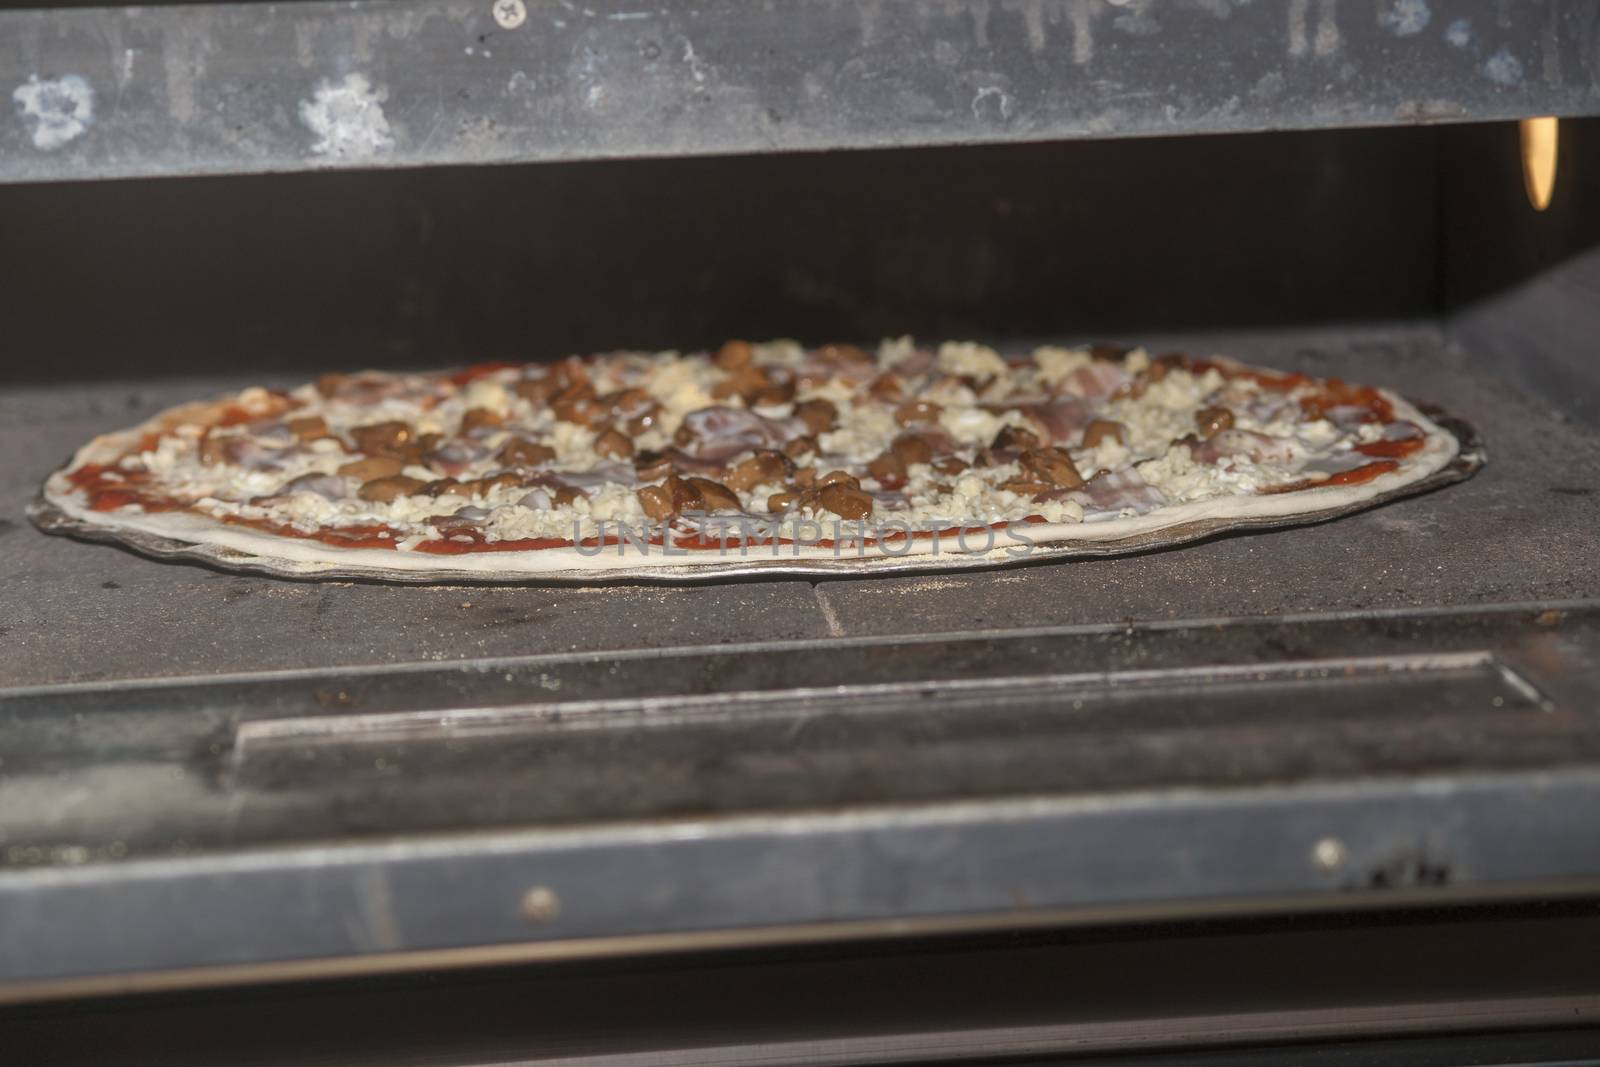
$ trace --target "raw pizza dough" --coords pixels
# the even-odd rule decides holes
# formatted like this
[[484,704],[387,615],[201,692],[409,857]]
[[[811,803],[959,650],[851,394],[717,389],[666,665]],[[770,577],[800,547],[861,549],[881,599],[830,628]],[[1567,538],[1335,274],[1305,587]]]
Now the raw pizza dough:
[[1458,439],[1391,391],[1253,368],[1224,358],[1152,357],[1142,350],[1043,347],[1020,359],[968,342],[925,348],[901,338],[870,353],[853,347],[731,342],[714,354],[623,353],[545,364],[485,364],[450,373],[329,375],[286,393],[257,388],[169,410],[137,427],[94,439],[45,482],[43,501],[61,520],[48,528],[148,545],[193,546],[212,561],[289,575],[369,575],[378,577],[703,576],[853,559],[866,571],[914,558],[921,568],[1010,562],[1069,546],[1178,543],[1203,530],[1324,518],[1420,485],[1458,457]]

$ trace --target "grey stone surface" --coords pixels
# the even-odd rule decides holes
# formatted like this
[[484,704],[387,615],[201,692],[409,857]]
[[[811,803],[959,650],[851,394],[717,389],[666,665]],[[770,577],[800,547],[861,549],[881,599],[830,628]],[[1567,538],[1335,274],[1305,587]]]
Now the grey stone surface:
[[[0,398],[0,684],[6,685],[702,645],[748,641],[1297,613],[1441,607],[1584,598],[1600,595],[1600,436],[1539,408],[1444,344],[1431,329],[1393,328],[1191,338],[1191,351],[1225,351],[1253,361],[1393,386],[1474,422],[1487,442],[1490,466],[1469,483],[1320,526],[1243,536],[1138,557],[878,580],[752,582],[700,587],[416,587],[272,581],[147,560],[126,551],[41,535],[22,516],[41,479],[86,438],[142,419],[162,407],[243,383],[242,376],[152,383],[27,387]],[[1158,350],[1178,341],[1151,338]]]

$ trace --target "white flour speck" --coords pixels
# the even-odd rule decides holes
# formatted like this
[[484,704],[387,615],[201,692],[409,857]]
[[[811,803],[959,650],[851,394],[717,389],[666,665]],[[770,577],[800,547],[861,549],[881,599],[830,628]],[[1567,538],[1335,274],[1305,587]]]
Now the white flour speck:
[[1489,57],[1483,68],[1485,75],[1498,84],[1510,86],[1520,83],[1523,76],[1522,64],[1506,49],[1502,48]]
[[301,102],[299,109],[300,120],[318,138],[311,146],[313,153],[343,158],[369,156],[394,146],[390,128],[381,105],[387,94],[383,89],[375,90],[365,75],[351,72],[340,82],[325,81],[319,85],[312,99]]
[[89,83],[80,75],[70,74],[58,78],[41,80],[36,74],[13,91],[12,98],[24,123],[28,125],[32,142],[36,148],[47,151],[59,148],[86,132],[94,118],[94,92]]
[[1403,37],[1416,35],[1424,30],[1431,20],[1431,13],[1426,0],[1391,0],[1379,9],[1378,21],[1381,26],[1397,36]]

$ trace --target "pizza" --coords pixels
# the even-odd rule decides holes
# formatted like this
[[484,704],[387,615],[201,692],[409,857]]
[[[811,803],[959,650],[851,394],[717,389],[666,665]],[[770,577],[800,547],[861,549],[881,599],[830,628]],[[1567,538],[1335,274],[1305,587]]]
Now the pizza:
[[46,527],[136,545],[201,549],[211,561],[285,574],[373,575],[423,581],[433,575],[712,574],[851,557],[867,569],[911,556],[919,566],[994,564],[1049,551],[1172,543],[1215,529],[1325,518],[1426,484],[1458,456],[1459,438],[1393,391],[1267,370],[1228,360],[1114,347],[1042,347],[1010,358],[985,345],[952,341],[932,348],[898,338],[869,351],[853,346],[731,342],[701,354],[623,352],[547,363],[488,363],[440,373],[333,373],[286,392],[257,387],[168,410],[139,426],[92,440],[44,484],[41,506],[57,519]]

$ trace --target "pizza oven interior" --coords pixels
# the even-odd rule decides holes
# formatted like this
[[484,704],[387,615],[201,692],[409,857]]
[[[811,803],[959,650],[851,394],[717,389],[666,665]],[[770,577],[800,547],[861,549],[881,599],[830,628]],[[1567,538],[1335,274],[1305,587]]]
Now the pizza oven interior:
[[[454,1002],[502,1004],[567,943],[596,954],[766,950],[804,968],[886,968],[840,981],[905,982],[912,1003],[933,1004],[976,959],[1008,976],[1024,964],[979,930],[1036,929],[1030,950],[1064,961],[1112,948],[1067,926],[1107,922],[1147,947],[1200,917],[1381,909],[1352,939],[1400,929],[1446,953],[1435,918],[1383,907],[1457,907],[1480,917],[1481,954],[1457,961],[1484,996],[1521,994],[1518,948],[1551,934],[1506,899],[1570,924],[1600,877],[1592,804],[1600,786],[1600,118],[1560,123],[1560,167],[1547,210],[1531,208],[1514,122],[823,152],[0,185],[5,360],[0,365],[0,590],[0,969],[25,996],[108,992],[107,977],[238,966],[244,980],[305,980],[322,972],[289,961],[344,960],[350,972],[459,963],[531,966]],[[1045,341],[1107,341],[1186,350],[1389,386],[1467,417],[1485,441],[1490,464],[1471,482],[1333,522],[1117,559],[951,574],[672,585],[406,587],[245,577],[36,534],[21,517],[42,478],[82,441],[176,403],[249,383],[293,384],[328,370],[423,367],[629,348],[705,348],[730,337],[867,341],[903,333],[1020,348]],[[1217,935],[1267,940],[1217,1002],[1281,979],[1283,953],[1342,960],[1339,938],[1285,921]],[[917,931],[930,961],[920,980],[873,956],[895,930]],[[753,981],[782,999],[826,995],[773,964]],[[415,1041],[446,1040],[445,1011],[433,1023],[384,1021]],[[337,986],[318,1002],[381,1015],[378,1005]],[[683,994],[705,1026],[725,985]],[[1020,997],[1012,1026],[1047,1016],[1043,998]],[[640,978],[591,971],[596,999]],[[849,946],[824,959],[792,945],[818,938]],[[1551,980],[1593,992],[1594,964]],[[1438,994],[1421,973],[1395,995]],[[995,1022],[952,1008],[955,1028]],[[0,1021],[42,1027],[23,1007]],[[769,967],[748,953],[718,967]]]

